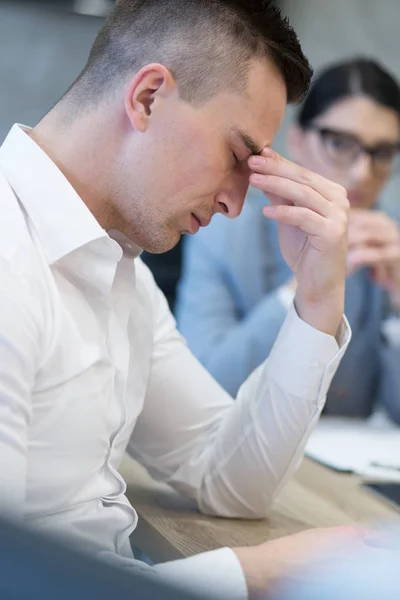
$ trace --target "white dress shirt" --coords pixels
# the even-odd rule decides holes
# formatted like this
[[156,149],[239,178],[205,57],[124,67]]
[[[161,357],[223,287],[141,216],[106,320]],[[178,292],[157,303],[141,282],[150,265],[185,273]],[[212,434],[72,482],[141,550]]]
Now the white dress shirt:
[[[268,361],[257,370],[242,387],[235,402],[194,359],[176,329],[175,322],[147,267],[137,257],[140,250],[128,241],[104,231],[57,167],[20,126],[14,126],[0,150],[0,510],[12,513],[27,524],[76,541],[82,549],[104,556],[112,556],[119,564],[141,569],[133,557],[128,538],[137,524],[137,515],[125,496],[126,485],[117,470],[127,449],[152,475],[194,499],[205,513],[233,517],[264,517],[272,500],[299,464],[307,440],[321,412],[327,390],[350,336],[345,319],[336,340],[304,324],[292,307]],[[234,552],[224,549],[153,568],[174,580],[222,593],[233,600],[247,597],[244,578]]]

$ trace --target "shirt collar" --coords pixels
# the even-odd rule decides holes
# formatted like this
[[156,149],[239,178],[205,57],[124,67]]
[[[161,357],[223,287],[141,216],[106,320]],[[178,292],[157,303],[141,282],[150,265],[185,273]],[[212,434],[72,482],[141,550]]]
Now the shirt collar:
[[98,222],[63,174],[44,151],[37,145],[27,133],[28,128],[18,125],[14,125],[0,149],[0,167],[30,219],[42,244],[50,264],[58,261],[75,250],[97,240],[106,239],[107,249],[119,261],[123,251],[134,257],[140,254],[141,249],[119,234],[113,234],[111,238]]

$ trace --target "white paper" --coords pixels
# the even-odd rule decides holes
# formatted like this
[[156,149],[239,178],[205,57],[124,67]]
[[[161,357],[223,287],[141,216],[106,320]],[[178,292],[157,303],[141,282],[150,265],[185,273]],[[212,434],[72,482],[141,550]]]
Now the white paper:
[[306,455],[328,466],[341,471],[350,471],[362,475],[368,479],[400,482],[400,428],[391,422],[383,414],[376,414],[370,419],[364,420],[335,417],[322,417],[316,429],[310,438],[306,448]]

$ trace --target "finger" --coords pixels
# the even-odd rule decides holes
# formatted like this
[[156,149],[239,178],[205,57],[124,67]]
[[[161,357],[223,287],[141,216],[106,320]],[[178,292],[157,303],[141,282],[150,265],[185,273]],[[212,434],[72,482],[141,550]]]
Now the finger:
[[380,231],[364,229],[357,229],[353,227],[349,227],[348,238],[349,236],[349,245],[353,246],[358,245],[388,245],[392,244],[398,240],[397,235],[393,236],[384,231]]
[[391,533],[371,529],[364,532],[364,540],[365,544],[369,546],[374,548],[389,549],[398,549],[399,545],[399,541],[398,537],[390,534]]
[[351,208],[349,216],[349,221],[358,224],[362,226],[366,226],[372,221],[376,220],[374,213],[370,209]]
[[373,220],[363,223],[357,222],[350,218],[349,221],[349,237],[358,241],[358,243],[378,243],[383,244],[392,243],[400,239],[400,234],[397,225],[393,222],[377,219],[379,220]]
[[306,169],[282,157],[270,149],[265,149],[262,156],[251,156],[248,162],[250,169],[255,173],[262,175],[274,175],[295,181],[304,185],[309,186],[328,200],[337,203],[343,204],[347,210],[348,204],[345,190],[340,186],[326,179],[321,176]]
[[378,264],[371,269],[371,276],[374,282],[378,285],[388,290],[392,288],[394,276],[393,278],[393,269],[386,263],[381,263],[383,264]]
[[356,218],[360,219],[364,218],[368,219],[370,217],[371,211],[368,209],[360,208],[356,208],[352,207],[350,211],[350,214],[351,218]]
[[347,276],[351,276],[361,268],[359,266],[352,263],[350,254],[348,254],[347,261]]
[[382,280],[380,285],[385,288],[389,293],[396,289],[397,284],[397,280],[395,263],[393,262],[386,265],[382,273]]
[[286,200],[285,204],[295,203],[295,205],[310,209],[324,217],[330,217],[333,211],[338,209],[330,202],[329,202],[317,192],[309,187],[289,179],[272,175],[263,175],[255,174],[250,177],[251,184],[263,191],[270,197],[273,204],[280,203],[279,199]]
[[391,226],[397,227],[397,223],[387,215],[381,211],[372,210],[368,209],[363,209],[351,208],[349,216],[349,221],[354,223],[362,227],[374,226],[381,227],[381,226],[386,227]]
[[325,197],[336,193],[340,186],[325,178],[304,168],[299,165],[284,158],[270,149],[265,149],[261,156],[251,156],[249,159],[249,166],[252,171],[264,175],[268,174],[280,176],[310,186]]
[[266,206],[263,209],[263,214],[268,218],[276,221],[282,224],[300,228],[305,233],[310,236],[323,237],[328,241],[330,232],[332,235],[332,239],[336,232],[334,225],[330,220],[326,219],[315,212],[303,207],[284,205],[283,204]]
[[369,245],[371,241],[370,238],[370,233],[364,229],[359,229],[349,225],[348,236],[349,248],[357,246],[365,246]]
[[380,263],[388,263],[400,261],[400,248],[396,245],[394,246],[385,246],[381,247],[377,246],[365,246],[357,248],[349,253],[349,259],[353,265],[364,266],[374,266]]

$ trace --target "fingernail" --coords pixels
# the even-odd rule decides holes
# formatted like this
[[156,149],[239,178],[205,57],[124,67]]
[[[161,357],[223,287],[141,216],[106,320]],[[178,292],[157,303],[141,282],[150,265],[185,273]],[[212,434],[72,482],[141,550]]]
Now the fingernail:
[[255,173],[254,173],[250,175],[250,179],[251,183],[256,184],[260,184],[263,180],[263,176],[259,174]]
[[264,165],[265,167],[265,159],[259,156],[251,156],[249,159],[249,163],[250,167],[257,168],[262,168]]
[[380,532],[379,531],[375,532],[367,531],[364,535],[364,540],[365,544],[371,547],[387,549],[393,549],[398,548],[399,540],[394,537],[388,533]]
[[262,156],[269,157],[275,157],[276,155],[275,151],[271,148],[269,147],[265,147],[262,152]]

